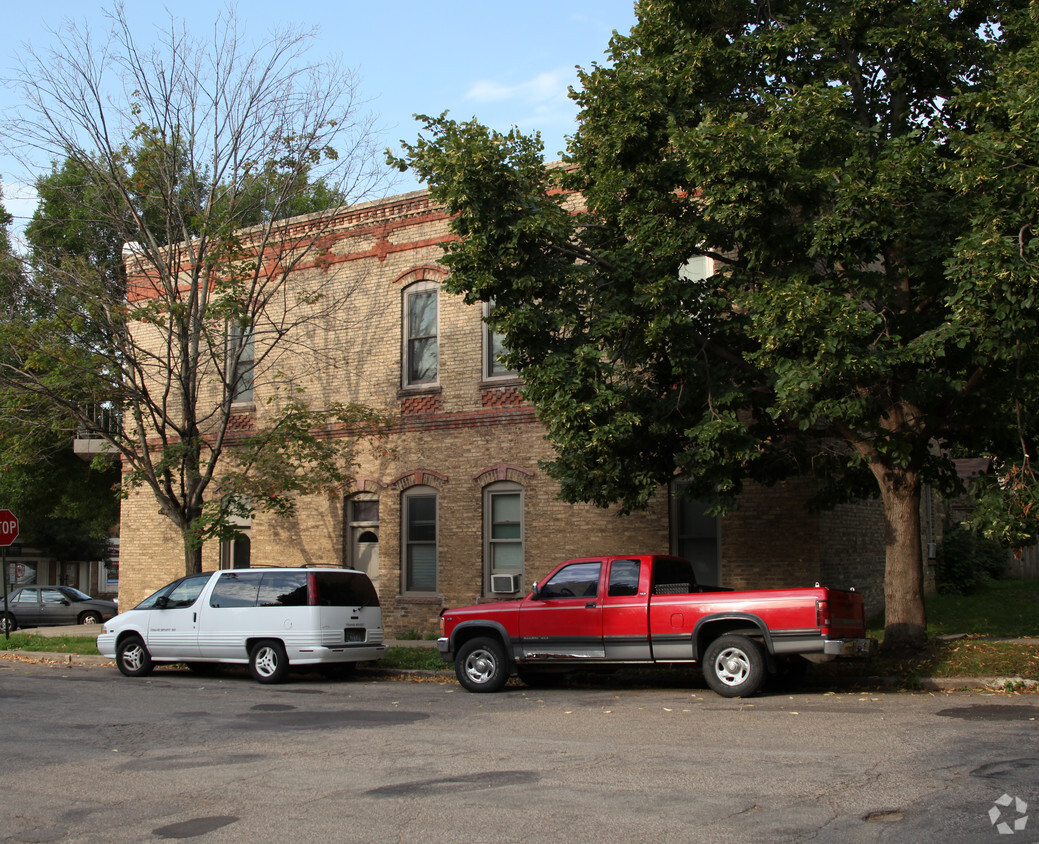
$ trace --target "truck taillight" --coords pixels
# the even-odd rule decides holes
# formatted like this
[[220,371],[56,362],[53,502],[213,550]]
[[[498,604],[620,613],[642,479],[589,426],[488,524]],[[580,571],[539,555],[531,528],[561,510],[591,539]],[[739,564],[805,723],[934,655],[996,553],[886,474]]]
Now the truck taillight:
[[817,599],[816,602],[817,617],[816,624],[818,628],[828,628],[831,624],[831,619],[827,600]]

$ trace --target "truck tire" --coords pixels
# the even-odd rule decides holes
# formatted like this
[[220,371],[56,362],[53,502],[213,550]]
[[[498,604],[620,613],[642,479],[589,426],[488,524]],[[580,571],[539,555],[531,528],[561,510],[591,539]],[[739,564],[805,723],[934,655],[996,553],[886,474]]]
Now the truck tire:
[[508,679],[509,675],[504,648],[498,640],[488,637],[480,637],[468,641],[459,648],[455,661],[455,673],[460,684],[469,692],[480,693],[496,692],[502,689]]
[[766,678],[766,663],[763,647],[757,641],[741,635],[724,635],[713,641],[706,649],[703,661],[703,672],[708,685],[719,695],[725,697],[743,697],[752,696],[760,690]]

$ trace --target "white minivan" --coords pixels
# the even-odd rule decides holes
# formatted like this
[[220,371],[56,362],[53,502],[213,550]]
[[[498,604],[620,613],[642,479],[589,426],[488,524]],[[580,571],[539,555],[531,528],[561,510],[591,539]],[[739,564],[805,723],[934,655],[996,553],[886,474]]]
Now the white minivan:
[[101,655],[114,659],[124,676],[144,676],[160,663],[183,663],[196,672],[207,672],[220,663],[248,664],[253,677],[261,683],[279,683],[292,667],[316,667],[328,674],[343,674],[361,661],[377,660],[385,654],[379,597],[366,573],[336,568],[278,568],[222,570],[184,577],[165,586],[130,610],[123,612],[106,622],[96,642]]

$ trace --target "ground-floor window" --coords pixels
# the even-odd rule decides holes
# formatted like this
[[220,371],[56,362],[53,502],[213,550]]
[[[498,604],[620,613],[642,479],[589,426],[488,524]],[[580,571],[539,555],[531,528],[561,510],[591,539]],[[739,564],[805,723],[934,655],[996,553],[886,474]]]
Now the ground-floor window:
[[484,534],[485,540],[484,557],[487,562],[490,592],[496,594],[514,594],[523,589],[524,550],[523,493],[520,485],[510,482],[502,482],[487,487],[484,493]]
[[249,568],[251,563],[251,542],[247,528],[238,527],[238,531],[233,539],[220,542],[220,569],[232,569]]
[[403,588],[405,593],[429,593],[437,591],[437,562],[438,558],[437,539],[438,528],[437,519],[437,507],[438,497],[435,489],[428,487],[413,487],[404,493],[402,501],[402,516]]
[[707,505],[700,501],[686,497],[680,485],[673,489],[671,497],[672,525],[672,553],[692,561],[697,584],[721,585],[719,527],[719,518],[707,514]]

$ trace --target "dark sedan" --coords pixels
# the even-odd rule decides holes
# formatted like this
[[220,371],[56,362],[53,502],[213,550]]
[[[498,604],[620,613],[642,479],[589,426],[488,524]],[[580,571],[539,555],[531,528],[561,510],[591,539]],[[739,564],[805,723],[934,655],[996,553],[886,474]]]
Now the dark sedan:
[[8,596],[5,608],[0,595],[0,606],[5,610],[0,617],[0,635],[20,628],[30,628],[44,626],[86,624],[91,625],[100,624],[118,613],[117,603],[111,601],[96,599],[72,587],[66,586],[30,585],[15,589]]

